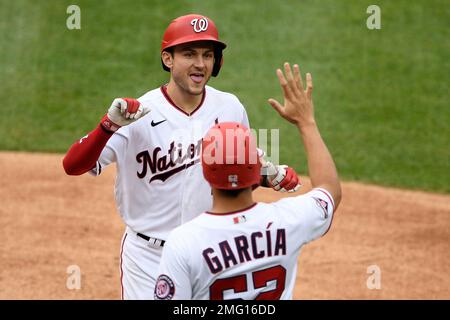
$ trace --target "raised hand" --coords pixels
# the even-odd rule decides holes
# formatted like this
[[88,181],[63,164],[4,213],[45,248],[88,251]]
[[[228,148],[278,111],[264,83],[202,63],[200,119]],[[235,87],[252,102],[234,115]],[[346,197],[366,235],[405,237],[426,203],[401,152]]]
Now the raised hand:
[[150,112],[150,109],[141,104],[138,100],[130,98],[116,98],[112,103],[107,113],[104,117],[101,122],[102,125],[106,130],[114,132],[121,127],[129,124],[135,121],[149,112]]
[[292,73],[289,63],[285,63],[284,68],[286,76],[283,73],[280,68],[276,71],[284,96],[284,103],[282,106],[276,99],[270,98],[268,101],[275,110],[284,118],[290,122],[300,126],[301,128],[310,124],[315,124],[313,103],[312,100],[312,93],[313,87],[311,73],[306,73],[306,84],[307,82],[306,91],[303,87],[302,79],[299,68],[297,64],[294,65],[294,72]]

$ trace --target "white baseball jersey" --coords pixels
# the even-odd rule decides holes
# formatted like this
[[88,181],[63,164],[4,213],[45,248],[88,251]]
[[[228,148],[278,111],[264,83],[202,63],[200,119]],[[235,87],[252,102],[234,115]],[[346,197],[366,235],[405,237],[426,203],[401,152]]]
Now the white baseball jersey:
[[234,95],[206,86],[201,104],[189,115],[175,105],[167,94],[164,86],[150,91],[138,99],[140,103],[151,108],[151,112],[135,122],[119,129],[108,141],[97,162],[97,167],[91,171],[95,174],[100,174],[101,169],[113,162],[117,162],[117,174],[115,186],[115,196],[118,210],[126,225],[135,231],[164,241],[171,230],[197,216],[202,212],[211,208],[212,200],[210,185],[204,179],[200,162],[201,141],[208,130],[218,122],[230,121],[242,123],[249,128],[247,115],[243,106]]
[[333,215],[334,205],[331,195],[325,190],[317,188],[304,195],[284,199],[270,204],[258,203],[244,210],[227,214],[214,214],[206,212],[175,230],[171,233],[164,248],[159,270],[159,275],[155,287],[155,299],[219,299],[258,299],[265,300],[292,299],[292,294],[296,279],[298,255],[303,245],[324,235],[330,227]]

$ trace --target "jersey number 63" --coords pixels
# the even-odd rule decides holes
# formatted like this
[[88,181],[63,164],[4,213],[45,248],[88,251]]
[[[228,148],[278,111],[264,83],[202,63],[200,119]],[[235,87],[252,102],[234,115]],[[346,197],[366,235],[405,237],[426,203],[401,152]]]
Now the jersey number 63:
[[[252,272],[253,288],[258,289],[266,287],[268,282],[276,280],[276,287],[272,290],[263,292],[256,296],[255,300],[279,300],[285,288],[286,270],[283,266],[278,265],[269,268]],[[236,293],[241,293],[248,292],[249,290],[247,282],[247,278],[245,274],[216,280],[210,287],[210,300],[224,300],[223,294],[225,290],[232,290]]]

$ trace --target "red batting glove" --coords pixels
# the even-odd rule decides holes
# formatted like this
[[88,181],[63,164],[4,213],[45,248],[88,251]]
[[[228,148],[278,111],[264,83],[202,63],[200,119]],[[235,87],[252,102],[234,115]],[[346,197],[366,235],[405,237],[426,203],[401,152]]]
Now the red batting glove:
[[289,193],[295,192],[300,188],[301,184],[297,174],[293,168],[283,165],[279,166],[276,166],[278,172],[276,176],[271,181],[269,178],[269,183],[273,189],[282,192],[291,192]]

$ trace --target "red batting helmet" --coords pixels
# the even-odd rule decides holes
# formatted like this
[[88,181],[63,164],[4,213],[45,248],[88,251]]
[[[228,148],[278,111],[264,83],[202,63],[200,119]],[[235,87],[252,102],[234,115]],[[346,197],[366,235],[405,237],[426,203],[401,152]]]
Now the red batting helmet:
[[202,165],[204,177],[210,184],[213,188],[230,190],[258,186],[262,177],[260,173],[261,168],[256,145],[256,139],[252,134],[249,129],[241,124],[233,122],[225,122],[217,124],[211,128],[203,139],[202,144]]
[[[214,77],[218,74],[223,61],[222,51],[227,45],[219,40],[217,28],[212,20],[205,16],[194,14],[188,14],[174,19],[167,28],[164,34],[161,47],[161,53],[165,50],[180,44],[198,41],[209,41],[213,42],[215,50],[214,49],[215,59],[212,74]],[[163,69],[167,71],[171,70],[162,63]]]

